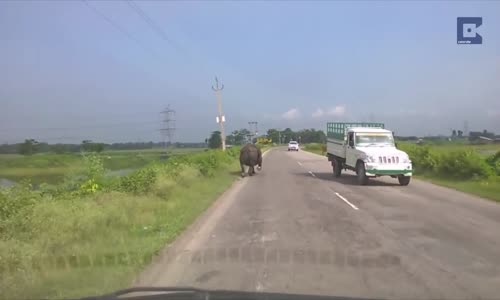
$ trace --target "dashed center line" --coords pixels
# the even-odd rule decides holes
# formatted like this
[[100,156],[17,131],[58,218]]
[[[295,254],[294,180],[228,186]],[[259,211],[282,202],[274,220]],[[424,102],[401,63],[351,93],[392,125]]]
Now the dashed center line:
[[[355,210],[359,210],[359,208],[350,202],[344,197],[337,192],[334,192],[336,196],[340,198],[341,199]],[[316,176],[313,172],[309,170],[308,172],[311,176],[316,178]],[[303,164],[299,161],[297,161],[297,165],[298,163],[302,168],[303,166]]]
[[336,196],[340,198],[341,199],[355,210],[359,210],[359,208],[355,206],[355,205],[351,203],[345,198],[341,195],[339,193],[335,192]]

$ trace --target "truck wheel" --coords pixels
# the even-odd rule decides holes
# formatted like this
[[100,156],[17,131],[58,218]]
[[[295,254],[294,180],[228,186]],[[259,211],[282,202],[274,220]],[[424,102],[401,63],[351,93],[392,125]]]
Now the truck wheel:
[[334,158],[332,161],[333,173],[335,177],[339,177],[341,176],[342,166],[342,162],[338,159]]
[[407,186],[410,182],[411,177],[409,176],[398,176],[398,180],[400,185],[403,186]]
[[368,179],[369,179],[366,175],[364,163],[360,162],[359,161],[356,168],[358,183],[360,185],[364,185],[368,184]]

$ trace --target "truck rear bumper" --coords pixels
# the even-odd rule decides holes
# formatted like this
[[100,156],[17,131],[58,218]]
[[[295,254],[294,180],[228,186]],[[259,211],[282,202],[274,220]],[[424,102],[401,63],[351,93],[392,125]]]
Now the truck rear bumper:
[[369,176],[399,175],[408,176],[412,176],[412,165],[410,164],[397,164],[393,165],[385,166],[374,164],[366,163],[365,165],[366,175]]

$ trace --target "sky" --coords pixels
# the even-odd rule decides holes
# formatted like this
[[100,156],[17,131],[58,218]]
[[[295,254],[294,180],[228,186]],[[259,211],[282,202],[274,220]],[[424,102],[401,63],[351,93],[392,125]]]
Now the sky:
[[[79,142],[85,139],[106,142],[136,142],[161,141],[161,112],[168,105],[177,112],[174,142],[201,142],[214,130],[218,130],[216,97],[211,88],[216,75],[223,84],[222,96],[226,132],[249,127],[248,122],[257,121],[260,133],[270,128],[313,128],[326,130],[326,122],[343,121],[381,121],[398,135],[451,134],[451,129],[464,130],[465,122],[469,130],[488,130],[500,133],[500,2],[490,1],[303,1],[220,1],[50,1],[0,1],[0,143],[12,143],[31,138],[52,143]],[[457,17],[483,17],[483,25],[477,29],[484,39],[482,45],[457,45]]]

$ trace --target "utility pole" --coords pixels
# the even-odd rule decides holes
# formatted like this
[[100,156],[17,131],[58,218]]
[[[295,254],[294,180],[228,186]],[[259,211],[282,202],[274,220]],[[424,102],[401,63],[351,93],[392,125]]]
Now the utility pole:
[[250,128],[249,129],[251,133],[252,131],[252,126],[253,128],[253,137],[250,142],[252,142],[255,137],[257,136],[258,132],[258,122],[254,121],[249,121],[251,122],[248,122]]
[[222,146],[222,150],[225,151],[226,147],[226,140],[224,128],[225,117],[222,110],[222,106],[221,91],[223,90],[224,86],[222,83],[219,87],[219,82],[217,77],[215,77],[215,81],[216,83],[215,88],[213,85],[212,88],[216,95],[218,108],[218,116],[216,117],[216,121],[220,126]]
[[162,126],[160,130],[162,134],[164,151],[165,150],[166,152],[167,145],[172,145],[175,132],[176,128],[175,127],[175,114],[176,114],[175,110],[171,109],[169,104],[165,110],[161,111],[162,117]]

